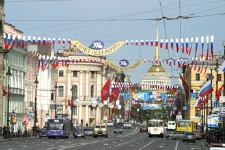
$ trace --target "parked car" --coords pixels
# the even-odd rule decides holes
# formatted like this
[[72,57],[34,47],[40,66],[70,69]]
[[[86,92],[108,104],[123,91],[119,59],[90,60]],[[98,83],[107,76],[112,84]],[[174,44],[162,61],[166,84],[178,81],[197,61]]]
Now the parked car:
[[84,132],[85,136],[93,136],[94,130],[94,128],[92,127],[86,127],[85,129],[84,127]]
[[84,127],[79,126],[75,128],[73,132],[73,134],[74,138],[81,137],[85,138]]
[[106,125],[109,127],[114,127],[114,122],[110,120],[108,120],[107,122],[106,120]]
[[147,132],[148,131],[148,127],[145,125],[140,125],[140,132]]
[[166,138],[169,139],[175,139],[173,140],[179,139],[183,139],[183,138],[185,134],[182,132],[175,132],[177,131],[173,132],[169,134],[166,135]]
[[39,138],[46,137],[47,137],[47,129],[46,128],[42,128],[39,133]]
[[183,142],[187,141],[191,141],[195,143],[196,143],[196,137],[194,132],[186,132],[183,137],[183,141],[182,139]]
[[114,134],[120,133],[121,135],[123,132],[123,127],[121,126],[115,126],[114,129]]
[[203,139],[203,136],[201,132],[195,131],[194,133],[196,137],[196,140],[200,140]]

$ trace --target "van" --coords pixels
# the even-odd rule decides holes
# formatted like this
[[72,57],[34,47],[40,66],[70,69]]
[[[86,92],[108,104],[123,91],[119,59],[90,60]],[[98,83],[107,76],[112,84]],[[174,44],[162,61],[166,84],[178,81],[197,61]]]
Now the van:
[[168,130],[174,130],[172,131],[176,130],[176,122],[174,121],[168,121],[167,131]]

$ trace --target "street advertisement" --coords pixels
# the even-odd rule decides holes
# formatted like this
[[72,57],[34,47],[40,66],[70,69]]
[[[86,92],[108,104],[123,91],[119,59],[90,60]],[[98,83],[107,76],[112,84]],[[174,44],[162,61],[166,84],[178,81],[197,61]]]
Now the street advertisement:
[[211,114],[210,116],[209,114],[207,121],[209,129],[210,128],[218,128],[219,126],[218,127],[219,119],[219,115],[217,114]]

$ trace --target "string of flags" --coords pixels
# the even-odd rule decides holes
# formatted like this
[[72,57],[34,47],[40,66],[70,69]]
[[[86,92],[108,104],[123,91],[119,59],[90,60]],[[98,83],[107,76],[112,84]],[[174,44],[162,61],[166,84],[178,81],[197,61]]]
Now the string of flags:
[[[189,56],[194,49],[194,56],[195,58],[199,49],[201,50],[201,55],[204,56],[204,51],[206,51],[206,55],[205,53],[206,58],[204,59],[208,60],[210,53],[213,60],[214,53],[213,44],[214,40],[214,36],[213,35],[211,36],[204,36],[192,38],[168,39],[163,39],[157,40],[159,39],[152,40],[148,41],[150,40],[126,40],[125,42],[127,46],[153,46],[163,48],[166,50],[167,50],[171,49],[176,51],[178,53],[180,50],[182,53],[186,53]],[[201,44],[201,47],[198,46]]]
[[[194,49],[194,56],[195,58],[199,49],[201,50],[201,56],[205,56],[205,60],[208,60],[211,53],[211,57],[213,61],[214,52],[213,45],[214,39],[214,35],[210,36],[204,36],[192,38],[169,39],[163,39],[157,40],[159,39],[151,40],[134,40],[129,40],[131,41],[126,40],[125,42],[127,46],[155,46],[166,49],[167,50],[169,49],[176,50],[177,54],[181,49],[182,53],[186,53],[189,56]],[[16,47],[21,46],[23,49],[26,46],[31,44],[40,46],[44,46],[54,44],[52,45],[59,44],[71,44],[71,40],[70,39],[60,38],[48,38],[44,37],[26,36],[19,36],[13,35],[9,33],[3,33],[4,39],[4,48],[7,50],[12,50],[14,46]],[[205,55],[204,54],[205,51]]]

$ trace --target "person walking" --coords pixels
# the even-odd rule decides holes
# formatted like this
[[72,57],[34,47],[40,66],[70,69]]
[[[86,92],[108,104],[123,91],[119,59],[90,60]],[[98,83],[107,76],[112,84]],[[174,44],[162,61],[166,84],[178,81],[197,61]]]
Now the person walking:
[[21,137],[21,126],[19,124],[17,131],[18,136]]

